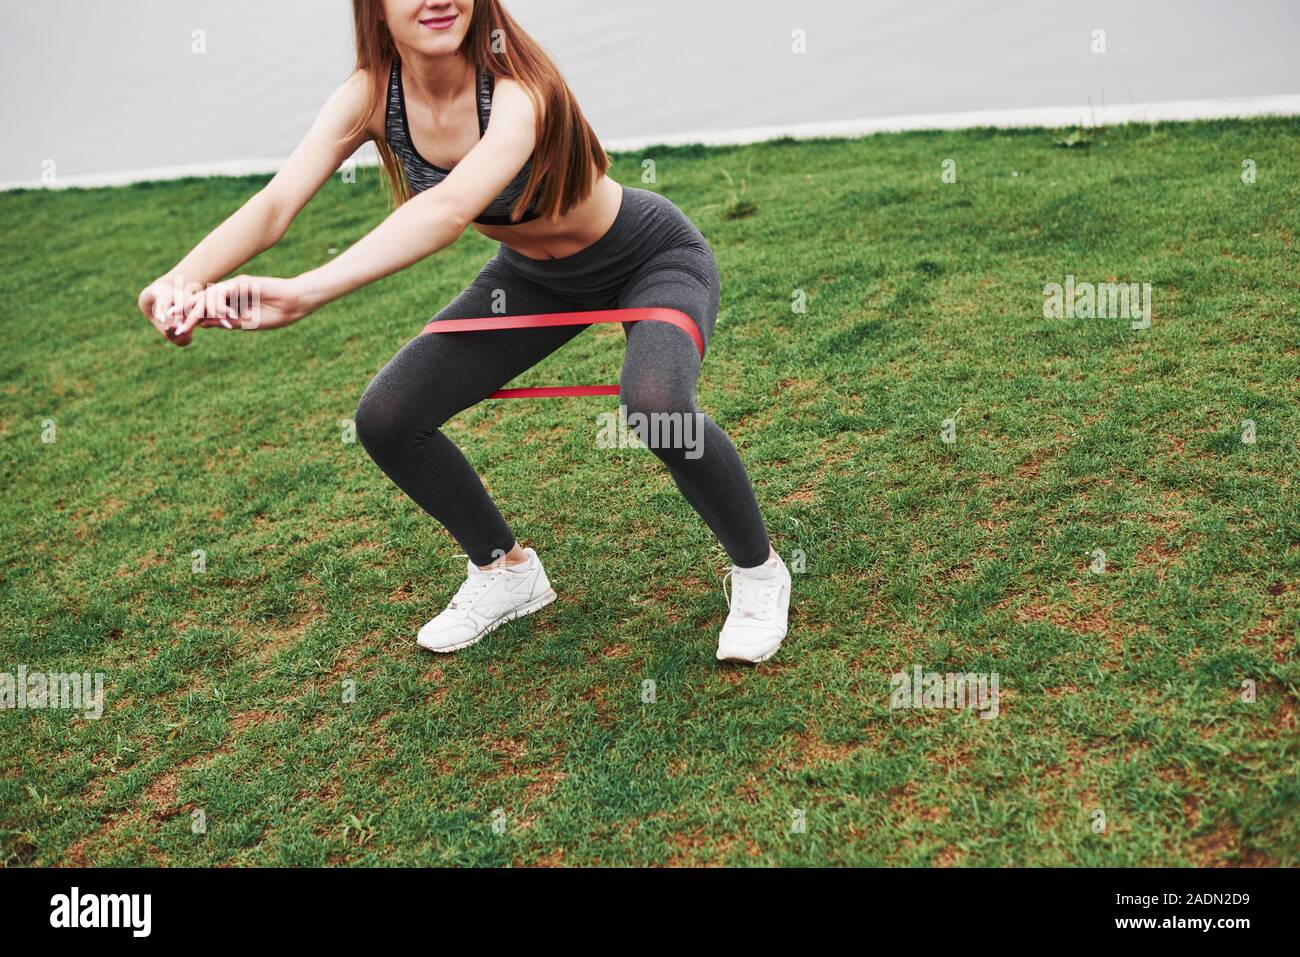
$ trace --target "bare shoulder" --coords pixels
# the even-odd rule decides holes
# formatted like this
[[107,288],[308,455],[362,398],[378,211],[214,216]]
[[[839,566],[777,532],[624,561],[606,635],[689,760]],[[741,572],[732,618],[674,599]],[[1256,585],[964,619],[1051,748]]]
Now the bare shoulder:
[[502,77],[495,81],[493,97],[493,116],[495,116],[499,107],[514,121],[526,120],[531,122],[536,120],[539,114],[544,118],[545,104],[541,102],[535,103],[525,86],[514,78]]
[[340,114],[353,122],[365,115],[365,127],[372,136],[383,136],[384,98],[381,92],[387,79],[387,73],[369,69],[359,68],[347,78],[331,97],[331,104],[337,105]]
[[337,95],[341,95],[349,98],[356,102],[362,102],[378,76],[378,71],[364,68],[358,68],[344,81],[337,91]]

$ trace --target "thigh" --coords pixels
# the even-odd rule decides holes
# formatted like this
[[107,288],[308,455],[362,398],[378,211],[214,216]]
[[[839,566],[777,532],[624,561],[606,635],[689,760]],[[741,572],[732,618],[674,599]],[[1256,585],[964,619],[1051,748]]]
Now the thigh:
[[[367,388],[367,396],[396,401],[442,420],[478,403],[582,332],[584,326],[535,329],[422,334],[409,341],[385,366]],[[515,273],[496,259],[490,260],[470,285],[432,319],[438,320],[570,311],[580,308],[571,301]]]
[[[632,276],[619,297],[619,308],[661,307],[679,310],[694,320],[707,347],[716,321],[720,300],[720,275],[710,249],[691,245],[673,248],[655,256]],[[692,392],[700,368],[701,356],[690,336],[682,330],[664,323],[647,321],[624,324],[628,345],[623,367],[624,383],[667,375],[679,384],[688,384]]]

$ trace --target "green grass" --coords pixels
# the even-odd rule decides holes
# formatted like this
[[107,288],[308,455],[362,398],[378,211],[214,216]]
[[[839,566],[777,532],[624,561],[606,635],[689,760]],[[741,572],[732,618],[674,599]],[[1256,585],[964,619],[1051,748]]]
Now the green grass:
[[[714,662],[725,556],[648,451],[596,448],[598,399],[484,404],[449,424],[521,537],[544,555],[561,600],[456,656],[436,658],[416,650],[412,636],[464,577],[454,541],[396,490],[341,431],[365,385],[392,353],[470,280],[494,246],[475,234],[402,274],[355,294],[290,330],[254,336],[202,331],[188,351],[166,345],[135,311],[136,292],[261,184],[257,177],[1,196],[3,575],[0,671],[103,671],[108,709],[99,722],[55,710],[0,712],[0,861],[12,864],[712,864],[1069,865],[1300,864],[1296,640],[1300,564],[1297,214],[1300,123],[1290,119],[1129,127],[1091,132],[1087,150],[1058,147],[1067,131],[972,131],[619,154],[611,175],[632,186],[650,155],[662,190],[696,221],[716,251],[724,279],[722,312],[701,383],[701,403],[733,437],[750,469],[777,549],[808,561],[795,583],[791,634],[777,659],[750,671]],[[251,273],[292,276],[359,238],[385,210],[368,174],[356,185],[333,181]],[[889,709],[891,673],[924,669],[999,673],[1003,698],[995,721],[961,711]],[[1066,278],[1152,282],[1154,324],[1135,332],[1124,319],[1043,319],[1043,285]],[[591,329],[525,380],[540,384],[608,381],[622,357],[618,329]],[[956,416],[957,443],[941,442],[941,422]],[[1257,422],[1257,443],[1239,441],[1244,419]],[[1256,160],[1258,182],[1240,181],[1244,158]],[[943,160],[957,161],[957,183],[941,182]],[[193,550],[207,552],[207,573],[191,572]],[[1104,575],[1088,570],[1096,548],[1107,555]]]

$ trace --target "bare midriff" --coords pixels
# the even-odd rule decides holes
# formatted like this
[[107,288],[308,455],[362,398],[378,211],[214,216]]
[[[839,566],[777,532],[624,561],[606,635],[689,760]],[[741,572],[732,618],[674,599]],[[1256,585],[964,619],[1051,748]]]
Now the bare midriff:
[[607,233],[613,224],[620,207],[623,186],[607,176],[603,176],[586,200],[552,224],[544,217],[513,226],[475,224],[475,228],[487,238],[501,242],[523,256],[539,260],[558,259],[573,255],[591,245]]

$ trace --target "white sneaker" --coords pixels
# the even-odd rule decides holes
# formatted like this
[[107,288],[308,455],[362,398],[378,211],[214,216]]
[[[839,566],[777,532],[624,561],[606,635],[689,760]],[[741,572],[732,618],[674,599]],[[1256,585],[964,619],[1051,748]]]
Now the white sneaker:
[[421,628],[416,643],[424,649],[441,653],[453,652],[472,645],[504,623],[542,608],[557,598],[538,556],[532,548],[526,548],[529,561],[511,566],[502,565],[488,571],[481,570],[471,561],[467,562],[467,578],[445,610]]
[[773,572],[769,578],[756,578],[734,565],[724,579],[724,593],[727,578],[731,578],[730,612],[720,634],[716,656],[718,660],[757,663],[764,661],[774,655],[787,633],[791,582],[790,573],[778,554],[761,568]]

